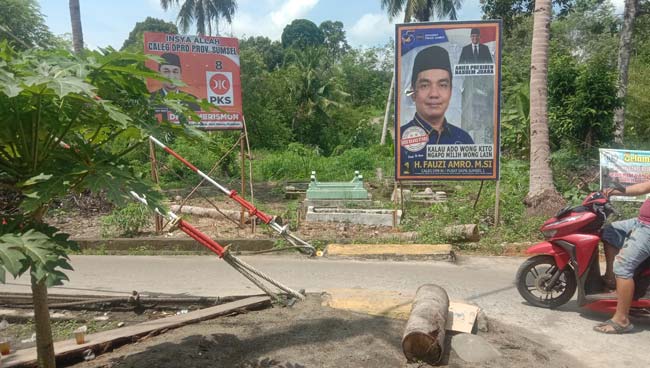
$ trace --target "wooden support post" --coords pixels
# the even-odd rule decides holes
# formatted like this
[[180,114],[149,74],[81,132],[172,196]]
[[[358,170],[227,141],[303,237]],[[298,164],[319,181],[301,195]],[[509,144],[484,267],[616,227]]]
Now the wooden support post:
[[393,209],[393,228],[394,230],[397,226],[397,199],[398,195],[397,191],[398,187],[398,182],[396,177],[394,181],[393,201],[394,208]]
[[403,353],[409,362],[415,362],[419,361],[434,365],[438,363],[444,354],[445,342],[445,328],[449,311],[449,301],[448,296],[445,290],[438,286],[433,284],[426,284],[419,287],[413,302],[411,312],[403,334],[402,343]]
[[[240,144],[241,166],[241,192],[240,194],[242,198],[245,198],[246,189],[245,184],[245,147],[244,142],[245,136],[243,130],[240,134]],[[245,207],[242,206],[241,209],[240,224],[242,227],[245,223]]]
[[[158,185],[159,183],[159,179],[157,167],[157,163],[154,143],[149,139],[150,152],[151,172],[152,181]],[[154,217],[155,229],[156,233],[160,233],[163,228],[163,219],[159,214],[154,213]]]
[[495,201],[494,226],[497,227],[499,226],[500,218],[500,180],[496,180],[495,193]]
[[[401,214],[402,218],[405,214],[405,202],[403,194],[403,187],[401,184],[401,180],[399,183],[400,190],[400,194],[401,210],[402,211]],[[412,191],[412,188],[411,189]]]

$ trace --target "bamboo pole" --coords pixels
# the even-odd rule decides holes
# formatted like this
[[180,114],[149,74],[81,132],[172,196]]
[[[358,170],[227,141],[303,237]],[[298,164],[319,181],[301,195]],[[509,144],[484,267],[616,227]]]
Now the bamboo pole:
[[494,222],[494,226],[497,227],[499,226],[500,218],[500,180],[496,180],[495,193],[495,211],[494,215],[495,219]]
[[[151,141],[149,141],[150,151],[151,173],[152,181],[158,185],[159,185],[159,179],[157,166],[157,162],[154,143]],[[160,233],[163,228],[163,219],[159,214],[154,213],[154,217],[155,229],[156,233]]]
[[[243,130],[240,134],[240,145],[241,167],[241,194],[242,198],[245,198],[246,189],[245,170],[245,162],[244,135]],[[245,221],[245,209],[242,205],[241,210],[240,221],[240,225],[244,226]]]

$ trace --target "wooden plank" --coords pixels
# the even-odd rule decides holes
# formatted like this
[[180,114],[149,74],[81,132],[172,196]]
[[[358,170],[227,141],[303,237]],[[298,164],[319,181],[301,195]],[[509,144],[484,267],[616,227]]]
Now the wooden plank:
[[477,318],[480,308],[474,305],[456,302],[451,302],[449,308],[449,314],[447,321],[446,329],[466,333],[472,333],[473,328]]
[[[100,354],[110,350],[114,343],[122,344],[136,341],[143,336],[153,336],[175,328],[213,318],[230,313],[239,309],[247,309],[271,304],[270,298],[265,296],[248,298],[187,313],[145,322],[131,326],[97,333],[86,336],[86,343],[79,345],[72,339],[56,342],[54,348],[57,358],[66,358],[90,349],[96,354]],[[35,366],[37,361],[36,354],[36,348],[18,350],[5,357],[2,361],[2,367],[8,368],[12,367]]]

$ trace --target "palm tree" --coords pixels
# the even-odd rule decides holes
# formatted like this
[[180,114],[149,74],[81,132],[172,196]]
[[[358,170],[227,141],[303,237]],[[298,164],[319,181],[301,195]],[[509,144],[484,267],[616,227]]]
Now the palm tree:
[[432,18],[442,19],[447,18],[453,20],[457,19],[457,15],[456,11],[462,6],[462,0],[381,0],[382,9],[387,10],[388,14],[391,19],[398,15],[400,12],[404,11],[404,24],[413,20],[420,21],[428,21]]
[[[618,62],[618,88],[617,97],[621,99],[625,98],[627,93],[628,75],[628,69],[630,58],[634,21],[636,17],[639,6],[639,0],[625,0],[623,28],[622,26],[620,36]],[[615,110],[615,125],[614,138],[615,142],[622,145],[624,133],[625,115],[624,105]]]
[[73,41],[73,46],[75,54],[80,54],[83,50],[83,35],[80,14],[80,9],[79,0],[69,0],[69,6],[71,21]]
[[[434,17],[439,19],[448,18],[452,20],[457,20],[457,11],[462,5],[462,0],[381,0],[382,9],[386,10],[391,20],[403,11],[404,13],[404,24],[413,21],[428,21]],[[380,144],[385,144],[389,111],[395,80],[395,74],[393,73],[385,113]]]
[[342,90],[336,76],[337,68],[329,58],[325,49],[313,47],[300,52],[295,51],[287,57],[293,62],[288,68],[290,79],[288,85],[291,98],[297,108],[292,120],[292,128],[294,132],[298,129],[298,125],[320,114],[329,117],[333,108],[341,107],[340,101],[349,95]]
[[236,0],[185,0],[181,2],[181,0],[160,0],[161,5],[165,11],[176,5],[180,5],[180,8],[177,19],[181,32],[186,33],[189,29],[192,22],[196,23],[197,33],[203,35],[212,35],[213,23],[217,35],[219,32],[219,19],[223,18],[230,24],[237,7]]
[[528,206],[530,214],[546,214],[551,213],[564,204],[564,200],[554,187],[552,172],[550,166],[550,154],[547,105],[547,83],[549,36],[551,16],[551,0],[536,0],[535,5],[531,59],[530,102],[530,171],[529,192],[523,202]]

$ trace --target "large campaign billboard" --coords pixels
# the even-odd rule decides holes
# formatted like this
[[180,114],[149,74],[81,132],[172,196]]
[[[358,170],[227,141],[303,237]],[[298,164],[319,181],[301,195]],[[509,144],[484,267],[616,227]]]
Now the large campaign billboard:
[[[151,79],[146,82],[151,94],[164,96],[171,92],[185,93],[199,99],[205,99],[219,108],[212,111],[202,111],[198,104],[185,102],[186,106],[195,111],[201,120],[188,122],[201,130],[243,129],[243,118],[240,75],[239,45],[237,38],[168,34],[164,33],[144,32],[144,53],[159,56],[162,60],[158,62],[149,59],[146,63],[147,67],[158,72],[163,76],[172,80],[180,80],[186,85],[180,88],[174,83]],[[158,117],[174,123],[179,121],[178,113],[165,106],[160,106],[155,109]]]
[[[650,151],[627,150],[605,149],[600,149],[600,178],[601,188],[605,188],[614,187],[619,184],[625,187],[638,183],[650,181]],[[622,200],[624,201],[645,200],[646,195],[638,197],[618,196],[611,197],[614,200]]]
[[396,180],[430,180],[434,179],[455,180],[499,180],[500,128],[501,21],[473,21],[469,22],[443,22],[400,24],[396,25],[395,140]]

